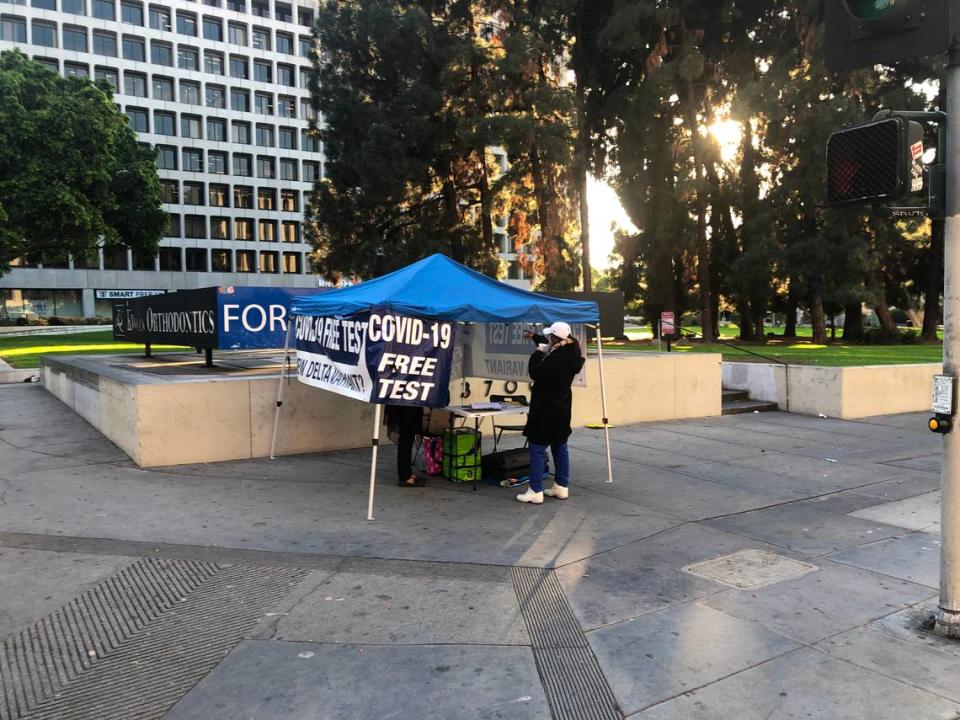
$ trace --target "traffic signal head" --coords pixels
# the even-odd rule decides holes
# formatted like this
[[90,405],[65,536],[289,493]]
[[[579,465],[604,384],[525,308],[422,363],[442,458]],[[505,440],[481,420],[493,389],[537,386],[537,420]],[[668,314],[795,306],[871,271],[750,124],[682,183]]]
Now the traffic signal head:
[[896,199],[911,191],[922,189],[923,128],[920,124],[898,116],[892,116],[839,130],[831,135],[827,143],[827,203],[834,207],[852,204]]
[[951,431],[952,427],[952,419],[948,416],[938,414],[928,420],[928,428],[933,432],[940,434],[945,434]]
[[892,64],[902,60],[946,52],[955,33],[952,24],[960,13],[951,11],[952,0],[826,0],[826,65],[832,71],[846,70],[878,64]]

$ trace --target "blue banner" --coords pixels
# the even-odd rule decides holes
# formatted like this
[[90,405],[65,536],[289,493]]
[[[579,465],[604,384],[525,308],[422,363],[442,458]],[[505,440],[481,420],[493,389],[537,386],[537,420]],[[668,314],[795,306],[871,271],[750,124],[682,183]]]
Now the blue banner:
[[217,296],[217,315],[219,335],[217,347],[221,349],[283,348],[284,344],[290,305],[295,297],[316,294],[324,290],[312,289],[253,287],[220,287]]
[[296,316],[298,376],[303,383],[363,401],[383,404],[443,407],[449,404],[449,386],[455,340],[456,324],[408,316],[377,309],[345,317]]

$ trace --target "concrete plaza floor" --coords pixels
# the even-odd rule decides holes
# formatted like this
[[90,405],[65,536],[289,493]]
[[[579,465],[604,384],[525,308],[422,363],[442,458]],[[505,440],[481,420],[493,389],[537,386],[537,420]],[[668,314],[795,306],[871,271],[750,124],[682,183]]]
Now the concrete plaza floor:
[[616,482],[606,485],[601,434],[583,429],[572,438],[572,498],[533,507],[514,502],[511,491],[490,485],[464,486],[433,478],[425,489],[396,488],[390,447],[381,456],[375,522],[365,521],[369,451],[143,470],[39,386],[1,386],[0,391],[0,718],[166,718],[170,720],[540,719],[775,720],[790,718],[913,720],[960,718],[960,645],[931,636],[920,625],[936,605],[939,547],[939,437],[927,432],[923,415],[904,415],[853,422],[776,413],[621,427],[612,431]]

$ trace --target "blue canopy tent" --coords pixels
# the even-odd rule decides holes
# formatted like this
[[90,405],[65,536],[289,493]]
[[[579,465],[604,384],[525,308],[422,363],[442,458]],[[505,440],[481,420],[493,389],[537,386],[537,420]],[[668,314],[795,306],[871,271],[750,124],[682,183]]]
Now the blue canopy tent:
[[[574,324],[595,324],[599,353],[602,411],[607,451],[608,482],[612,480],[598,307],[596,303],[555,298],[506,285],[470,269],[440,254],[435,254],[400,270],[350,287],[296,298],[291,306],[291,315],[323,317],[346,316],[376,308],[400,314],[450,322],[479,323],[508,323],[523,322],[548,324],[559,320]],[[372,514],[375,471],[382,406],[376,404],[368,519],[373,519]],[[271,453],[273,459],[283,383],[281,375]],[[291,321],[284,351],[284,369],[289,348]]]

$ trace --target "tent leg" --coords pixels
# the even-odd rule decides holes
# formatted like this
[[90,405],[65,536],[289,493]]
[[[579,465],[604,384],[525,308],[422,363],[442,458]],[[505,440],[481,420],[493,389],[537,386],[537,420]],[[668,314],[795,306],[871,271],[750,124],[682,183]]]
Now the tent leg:
[[605,390],[605,380],[603,360],[601,330],[599,322],[596,327],[599,364],[601,398],[604,432],[608,476],[607,483],[613,483],[612,465],[609,432],[609,422],[607,410]]
[[379,404],[375,404],[374,424],[372,444],[372,453],[367,518],[368,522],[374,520],[373,510],[378,449],[383,405]]
[[287,367],[290,341],[294,325],[292,316],[288,321],[288,326],[285,338],[284,354],[278,386],[275,414],[273,426],[271,442],[270,459],[275,459],[275,452],[280,412],[283,401],[283,390]]

